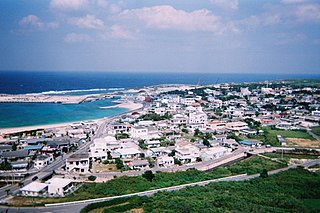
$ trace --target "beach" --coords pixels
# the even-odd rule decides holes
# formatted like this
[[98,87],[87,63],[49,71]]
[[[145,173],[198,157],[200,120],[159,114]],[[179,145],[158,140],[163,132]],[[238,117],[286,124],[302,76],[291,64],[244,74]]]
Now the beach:
[[[85,122],[85,120],[79,120],[81,121],[68,122],[52,124],[37,125],[33,126],[16,127],[8,128],[4,128],[0,129],[0,135],[7,134],[11,134],[26,131],[30,131],[40,129],[60,128],[70,126],[77,123],[81,122]],[[124,108],[128,110],[129,112],[132,111],[139,109],[143,106],[142,104],[133,102],[134,101],[120,101],[122,102],[112,107],[120,108]],[[98,119],[92,119],[89,121],[97,122],[95,123],[100,124],[106,118],[100,118]]]

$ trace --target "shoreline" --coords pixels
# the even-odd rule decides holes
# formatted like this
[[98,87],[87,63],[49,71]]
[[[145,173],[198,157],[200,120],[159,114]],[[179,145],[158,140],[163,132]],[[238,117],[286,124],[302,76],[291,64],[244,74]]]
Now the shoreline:
[[131,111],[139,109],[143,106],[142,104],[133,102],[134,101],[125,101],[123,102],[118,104],[114,106],[109,107],[112,108],[124,108],[128,110],[127,112],[122,113],[115,115],[107,117],[100,118],[87,120],[82,120],[74,121],[52,124],[48,124],[29,126],[16,127],[0,128],[0,136],[6,134],[12,134],[26,131],[30,131],[40,129],[59,128],[70,126],[77,123],[82,122],[87,122],[92,121],[98,124],[104,120],[110,118],[121,115],[121,114],[125,114]]

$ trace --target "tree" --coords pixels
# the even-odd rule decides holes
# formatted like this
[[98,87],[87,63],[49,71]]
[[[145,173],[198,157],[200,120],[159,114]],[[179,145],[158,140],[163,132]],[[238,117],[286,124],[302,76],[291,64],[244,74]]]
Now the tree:
[[139,141],[138,139],[139,147],[142,149],[146,149],[147,147],[145,143],[145,140],[141,139]]
[[182,163],[179,159],[175,158],[174,159],[174,164],[178,165],[182,165]]
[[93,181],[97,180],[96,179],[96,176],[92,175],[91,174],[88,178],[88,180]]
[[125,167],[124,166],[123,162],[120,158],[116,158],[115,161],[115,162],[117,169],[121,169]]
[[155,166],[155,160],[150,157],[145,158],[148,160],[149,165],[151,168]]
[[267,178],[268,176],[268,171],[266,169],[262,169],[264,170],[260,173],[260,177],[263,178]]
[[204,145],[209,147],[210,145],[209,141],[206,137],[205,139],[204,137],[203,142]]
[[171,153],[170,153],[167,155],[171,157],[175,156],[175,152],[177,151],[173,150],[172,149]]
[[143,177],[147,180],[151,182],[154,178],[155,176],[151,170],[148,170],[143,173],[145,174],[142,174],[142,178]]
[[110,151],[108,151],[107,154],[107,159],[110,160],[112,159],[112,156]]
[[0,170],[10,170],[11,168],[11,164],[7,161],[6,157],[3,162],[0,163]]

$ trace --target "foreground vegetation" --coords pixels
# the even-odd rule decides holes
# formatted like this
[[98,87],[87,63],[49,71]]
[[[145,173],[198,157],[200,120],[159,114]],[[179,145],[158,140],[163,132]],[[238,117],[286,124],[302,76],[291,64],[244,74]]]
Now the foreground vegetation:
[[312,127],[311,130],[313,133],[319,136],[320,136],[320,126],[316,126],[318,127]]
[[320,174],[310,172],[301,168],[297,168],[275,175],[270,176],[266,178],[256,178],[250,181],[236,182],[224,182],[212,183],[206,186],[199,186],[189,187],[178,191],[168,192],[161,192],[149,197],[132,197],[124,199],[117,199],[101,203],[91,204],[84,208],[80,213],[85,213],[100,207],[101,212],[124,212],[133,209],[142,209],[146,212],[320,212]]
[[16,197],[13,200],[14,204],[19,205],[27,205],[36,204],[40,205],[45,203],[64,202],[87,199],[111,196],[120,195],[155,189],[188,183],[219,178],[233,175],[246,173],[251,174],[260,173],[265,169],[269,171],[284,167],[285,165],[257,156],[254,156],[227,167],[222,167],[209,172],[203,172],[193,169],[186,171],[181,171],[173,173],[160,172],[155,174],[155,177],[150,181],[146,181],[146,179],[141,176],[131,177],[123,176],[125,177],[119,177],[105,183],[86,183],[80,188],[72,194],[64,198],[38,198]]

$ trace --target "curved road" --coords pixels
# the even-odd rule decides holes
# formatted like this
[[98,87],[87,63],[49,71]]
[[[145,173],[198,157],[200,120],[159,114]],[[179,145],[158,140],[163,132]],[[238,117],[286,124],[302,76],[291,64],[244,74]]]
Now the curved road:
[[[80,212],[80,210],[88,204],[98,202],[110,200],[117,198],[125,197],[129,197],[135,195],[141,196],[154,194],[158,192],[165,191],[170,191],[179,190],[189,186],[197,186],[195,185],[201,186],[206,185],[213,182],[230,181],[242,181],[247,180],[258,177],[260,174],[256,174],[252,175],[240,175],[223,178],[186,184],[158,189],[135,193],[125,195],[117,196],[102,198],[88,200],[54,204],[47,204],[46,207],[34,207],[36,208],[28,207],[23,207],[19,208],[15,207],[6,207],[4,206],[0,207],[0,212],[14,213],[21,212],[29,213],[34,212],[43,212],[41,213],[48,212]],[[318,160],[313,160],[305,163],[296,165],[292,165],[288,167],[268,172],[270,175],[274,174],[294,168],[299,167],[297,166],[309,167],[320,163],[320,159],[316,159]]]

